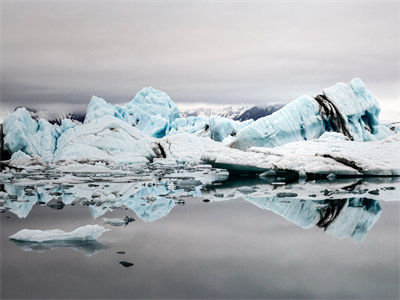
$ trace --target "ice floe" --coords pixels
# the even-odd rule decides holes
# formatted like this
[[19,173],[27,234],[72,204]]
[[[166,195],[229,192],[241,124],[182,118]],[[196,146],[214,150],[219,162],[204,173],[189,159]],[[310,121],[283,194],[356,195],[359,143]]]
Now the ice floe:
[[8,238],[12,240],[30,242],[39,242],[37,243],[56,241],[90,241],[95,240],[101,236],[105,232],[110,230],[98,225],[85,225],[74,230],[70,232],[66,232],[58,229],[48,230],[39,230],[23,229]]

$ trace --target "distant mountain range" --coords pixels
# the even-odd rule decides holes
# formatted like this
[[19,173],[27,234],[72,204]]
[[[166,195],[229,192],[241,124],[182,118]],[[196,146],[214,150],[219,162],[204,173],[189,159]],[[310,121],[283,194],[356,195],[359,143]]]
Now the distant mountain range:
[[[266,106],[246,105],[224,105],[202,104],[179,104],[178,106],[181,116],[181,117],[198,116],[208,117],[214,115],[223,117],[239,121],[243,121],[251,119],[256,120],[262,117],[269,115],[283,107],[283,104],[278,104]],[[76,120],[83,123],[85,117],[85,113],[49,112],[45,110],[41,110],[30,108],[26,108],[33,119],[37,121],[42,118],[48,121],[52,124],[61,124],[62,119],[66,119]],[[11,112],[5,112],[0,115],[0,123],[2,123],[3,119]]]
[[262,117],[269,115],[278,110],[284,106],[284,104],[278,104],[265,106],[247,105],[223,105],[201,104],[178,104],[178,108],[180,113],[182,117],[197,116],[201,116],[208,117],[214,115],[223,117],[239,121],[243,121],[251,119],[256,120]]
[[[79,114],[70,113],[62,112],[49,112],[45,110],[41,110],[25,107],[30,114],[32,118],[33,119],[37,121],[42,118],[46,120],[50,123],[52,124],[56,124],[60,125],[63,119],[67,119],[76,120],[80,122],[83,122],[85,118],[85,113]],[[18,109],[20,107],[16,107],[14,110]]]

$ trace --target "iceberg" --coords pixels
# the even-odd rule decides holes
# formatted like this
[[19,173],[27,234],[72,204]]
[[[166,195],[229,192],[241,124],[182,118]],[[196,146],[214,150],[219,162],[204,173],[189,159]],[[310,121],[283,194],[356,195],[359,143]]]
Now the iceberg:
[[21,151],[30,156],[40,156],[43,160],[48,162],[53,160],[53,155],[56,149],[57,139],[63,131],[75,126],[75,124],[71,122],[65,121],[61,127],[57,125],[53,125],[41,118],[38,123],[32,119],[28,111],[24,108],[20,108],[8,116],[3,123],[4,136],[4,147],[12,154]]
[[355,78],[349,84],[343,83],[338,83],[332,87],[323,90],[323,94],[313,98],[309,96],[302,96],[291,102],[278,111],[273,114],[257,120],[237,133],[235,147],[239,149],[244,150],[254,146],[259,147],[274,147],[281,146],[290,142],[314,139],[319,138],[325,131],[333,131],[342,133],[347,136],[352,140],[359,141],[369,141],[382,139],[392,134],[391,130],[379,122],[378,116],[380,111],[379,103],[375,98],[365,87],[361,79]]
[[96,160],[115,161],[125,163],[146,163],[152,160],[154,157],[161,156],[160,147],[156,140],[146,135],[136,127],[132,126],[121,120],[112,116],[105,115],[98,119],[95,119],[88,123],[69,129],[58,139],[57,148],[54,155],[55,160],[83,160],[81,159]]
[[112,116],[122,120],[132,126],[134,126],[151,136],[159,138],[164,136],[172,129],[172,125],[175,119],[180,117],[178,109],[176,105],[167,94],[161,91],[149,87],[141,89],[131,101],[123,106],[113,106],[105,101],[104,99],[93,96],[88,107],[84,123],[86,124],[106,116]]
[[85,225],[74,230],[70,232],[66,232],[58,229],[50,230],[35,230],[25,229],[21,230],[8,238],[12,240],[30,242],[39,242],[37,243],[56,241],[91,241],[95,240],[99,237],[105,232],[110,231],[110,230],[98,225]]

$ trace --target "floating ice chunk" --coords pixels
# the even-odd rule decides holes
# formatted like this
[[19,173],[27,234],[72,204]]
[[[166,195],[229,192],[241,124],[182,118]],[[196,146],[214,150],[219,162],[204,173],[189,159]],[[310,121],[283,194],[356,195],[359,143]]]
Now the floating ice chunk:
[[105,232],[110,231],[110,230],[98,225],[85,225],[74,230],[70,232],[66,232],[58,229],[50,230],[36,230],[24,229],[20,231],[9,237],[9,239],[21,241],[36,242],[63,241],[88,241],[95,240],[99,237]]
[[135,219],[127,216],[126,215],[123,219],[115,218],[103,218],[104,224],[108,224],[114,226],[123,226],[128,224],[131,222],[135,221]]

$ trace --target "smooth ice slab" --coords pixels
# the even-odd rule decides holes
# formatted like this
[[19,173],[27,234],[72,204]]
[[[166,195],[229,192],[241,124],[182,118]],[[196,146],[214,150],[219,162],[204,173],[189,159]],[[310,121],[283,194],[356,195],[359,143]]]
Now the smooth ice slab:
[[263,147],[252,147],[246,152],[228,148],[221,151],[212,151],[212,149],[204,152],[201,157],[204,162],[212,164],[213,166],[227,169],[231,171],[280,171],[297,173],[301,177],[311,174],[327,175],[332,174],[346,176],[360,176],[364,175],[385,176],[400,176],[400,170],[399,152],[400,144],[400,136],[393,135],[379,141],[361,142],[350,141],[340,134],[334,133],[327,133],[319,139],[308,141],[295,142],[286,144],[280,147],[271,148]]
[[24,229],[20,231],[9,237],[9,239],[21,241],[32,242],[37,242],[64,241],[90,241],[95,240],[99,237],[105,232],[110,231],[110,230],[98,225],[85,225],[74,230],[70,232],[66,232],[58,229],[50,230],[38,230]]

